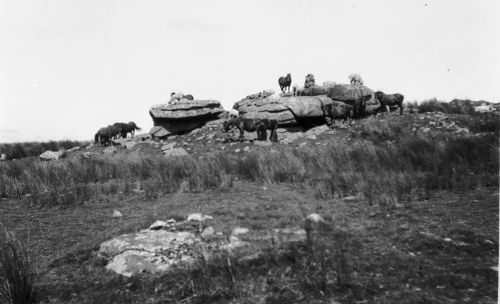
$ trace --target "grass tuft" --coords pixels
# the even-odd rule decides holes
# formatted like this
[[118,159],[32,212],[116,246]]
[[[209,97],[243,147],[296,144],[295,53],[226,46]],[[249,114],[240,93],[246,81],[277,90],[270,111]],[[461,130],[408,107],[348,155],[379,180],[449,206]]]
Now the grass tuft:
[[22,243],[11,233],[6,230],[1,226],[0,237],[0,303],[19,304],[23,304],[36,303],[37,299],[37,291],[35,286],[36,274],[34,273],[30,258],[26,249]]

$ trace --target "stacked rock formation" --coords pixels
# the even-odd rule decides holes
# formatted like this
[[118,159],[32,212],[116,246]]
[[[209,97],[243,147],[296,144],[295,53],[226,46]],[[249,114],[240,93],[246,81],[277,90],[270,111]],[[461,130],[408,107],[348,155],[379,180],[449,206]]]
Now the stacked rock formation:
[[251,95],[234,104],[233,108],[238,111],[241,116],[248,118],[263,118],[276,119],[281,126],[291,126],[299,124],[302,121],[324,117],[323,106],[332,102],[332,100],[326,96],[286,96],[272,99],[272,95],[259,98],[248,98],[254,95]]
[[[353,104],[360,113],[368,109],[372,111],[378,107],[378,104],[368,107],[365,105],[372,99],[373,91],[365,86],[345,84],[336,84],[323,86],[311,85],[306,89],[303,90],[302,96],[282,96],[276,99],[271,98],[273,95],[254,94],[250,95],[234,104],[233,109],[237,110],[241,116],[252,118],[264,118],[277,119],[279,126],[291,126],[300,124],[302,122],[310,122],[316,119],[324,119],[323,107],[336,101]],[[308,79],[309,84],[314,83],[314,77],[310,73]]]
[[315,79],[313,74],[307,74],[305,78],[304,87],[304,89],[307,89],[313,86],[315,86]]
[[150,133],[153,137],[164,137],[173,134],[180,134],[185,133],[202,126],[212,120],[219,119],[219,115],[223,113],[224,111],[219,101],[211,100],[189,100],[183,99],[183,100],[167,105],[163,104],[152,107],[149,112],[154,122],[154,126]]

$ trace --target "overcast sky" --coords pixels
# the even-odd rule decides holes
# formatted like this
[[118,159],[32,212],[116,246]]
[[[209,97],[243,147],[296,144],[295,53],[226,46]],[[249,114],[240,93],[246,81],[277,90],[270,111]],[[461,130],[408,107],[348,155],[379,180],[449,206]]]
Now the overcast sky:
[[368,87],[390,93],[401,92],[408,101],[435,98],[449,101],[454,98],[481,99],[500,102],[500,1],[430,1],[374,1],[310,0],[248,1],[201,1],[35,0],[0,0],[0,142],[59,140],[63,139],[90,140],[100,127],[120,121],[134,121],[147,131],[153,124],[148,112],[151,105],[166,102],[172,90],[193,94],[196,99],[218,99],[226,109],[245,96],[266,89],[280,90],[276,78],[291,72],[293,82],[303,84],[305,75],[313,72],[317,82],[330,81],[347,84],[349,73],[360,73]]

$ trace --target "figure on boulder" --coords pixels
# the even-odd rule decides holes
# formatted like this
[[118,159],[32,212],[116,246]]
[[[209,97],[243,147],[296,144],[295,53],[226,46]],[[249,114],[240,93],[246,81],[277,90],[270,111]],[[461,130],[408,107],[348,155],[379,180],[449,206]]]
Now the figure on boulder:
[[315,85],[315,79],[313,74],[307,74],[305,78],[304,87],[304,89],[307,89]]
[[290,88],[292,80],[291,75],[289,72],[286,76],[287,77],[280,77],[278,80],[279,85],[282,92],[283,93],[285,93],[285,89],[288,88],[288,92],[290,93]]
[[363,81],[360,75],[358,74],[351,74],[348,76],[351,84],[354,85],[363,85]]
[[403,103],[404,97],[403,95],[399,93],[391,94],[386,94],[380,91],[378,91],[374,93],[374,97],[380,104],[379,111],[381,112],[385,110],[386,110],[389,115],[390,113],[390,107],[395,107],[395,106],[399,107],[401,116],[403,113]]
[[293,87],[293,96],[301,96],[303,92],[303,87],[297,84],[294,84]]
[[180,101],[184,96],[185,95],[181,92],[176,92],[178,93],[172,92],[170,96],[169,104],[175,101]]
[[239,139],[244,138],[244,131],[252,132],[257,131],[257,140],[262,141],[267,141],[267,130],[271,130],[270,139],[273,142],[277,142],[278,140],[276,131],[278,124],[276,119],[268,119],[246,118],[240,117],[231,118],[223,123],[223,128],[224,132],[228,132],[231,127],[235,127],[239,129],[240,133]]

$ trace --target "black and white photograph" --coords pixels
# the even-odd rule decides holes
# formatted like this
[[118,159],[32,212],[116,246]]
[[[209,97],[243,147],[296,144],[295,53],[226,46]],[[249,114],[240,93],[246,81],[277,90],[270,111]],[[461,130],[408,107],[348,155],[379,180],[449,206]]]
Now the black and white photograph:
[[498,304],[500,112],[500,1],[496,0],[47,0],[0,0],[0,304],[160,303],[189,304],[430,304],[445,303]]

